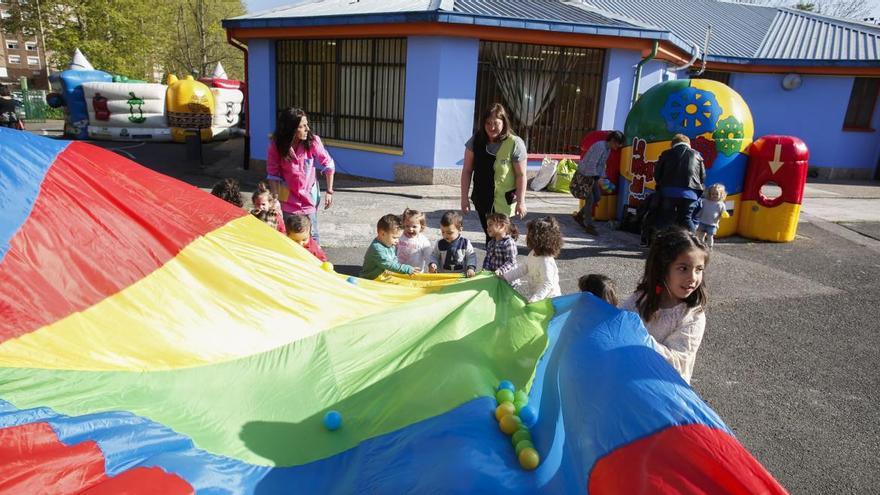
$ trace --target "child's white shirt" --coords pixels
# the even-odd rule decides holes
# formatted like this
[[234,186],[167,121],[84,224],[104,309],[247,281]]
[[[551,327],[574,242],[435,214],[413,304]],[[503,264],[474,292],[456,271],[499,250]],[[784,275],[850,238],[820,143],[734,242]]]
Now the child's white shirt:
[[518,264],[515,268],[503,274],[503,278],[510,283],[522,279],[526,282],[515,287],[530,303],[544,299],[561,295],[558,269],[554,258],[550,256],[536,256],[532,250],[528,256],[525,263]]
[[432,253],[432,243],[421,232],[412,238],[405,235],[401,235],[396,248],[397,259],[402,263],[418,268],[424,272],[427,270],[427,266],[430,262]]
[[[691,383],[696,354],[700,346],[704,334],[706,319],[705,313],[700,307],[688,308],[687,304],[683,302],[671,308],[658,310],[650,322],[643,322],[653,342],[655,350],[665,358],[669,364],[678,371],[687,383]],[[640,313],[635,305],[640,293],[636,292],[620,305],[622,309]]]

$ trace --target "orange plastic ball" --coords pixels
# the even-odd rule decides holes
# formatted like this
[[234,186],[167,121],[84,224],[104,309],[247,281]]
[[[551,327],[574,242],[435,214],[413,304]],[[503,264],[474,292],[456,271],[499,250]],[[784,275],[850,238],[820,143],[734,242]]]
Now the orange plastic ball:
[[518,430],[520,426],[520,422],[518,418],[512,414],[505,414],[499,422],[499,426],[502,431],[507,435],[511,435]]
[[527,470],[533,470],[539,466],[540,462],[540,458],[537,452],[534,448],[524,448],[520,450],[518,457],[519,462],[522,467]]
[[515,413],[515,406],[510,402],[504,401],[496,408],[495,413],[496,420],[500,421],[504,416],[509,414],[511,415]]

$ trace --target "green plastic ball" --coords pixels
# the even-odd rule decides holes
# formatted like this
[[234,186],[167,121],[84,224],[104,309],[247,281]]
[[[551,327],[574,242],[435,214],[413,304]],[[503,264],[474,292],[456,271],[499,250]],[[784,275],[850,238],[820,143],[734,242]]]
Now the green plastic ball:
[[514,394],[512,391],[505,389],[501,389],[494,395],[499,405],[504,402],[514,402]]
[[531,441],[532,437],[528,429],[521,428],[512,435],[512,442],[514,446],[515,446],[522,441],[525,440]]
[[534,447],[533,443],[529,440],[523,440],[516,444],[515,449],[517,455],[518,457],[520,453],[523,449],[527,448],[531,448],[534,449]]
[[527,407],[528,403],[523,401],[515,400],[513,404],[514,404],[516,414],[517,412],[518,414],[522,408]]
[[513,403],[519,402],[523,402],[525,404],[527,404],[529,400],[528,396],[523,390],[520,390],[516,391]]

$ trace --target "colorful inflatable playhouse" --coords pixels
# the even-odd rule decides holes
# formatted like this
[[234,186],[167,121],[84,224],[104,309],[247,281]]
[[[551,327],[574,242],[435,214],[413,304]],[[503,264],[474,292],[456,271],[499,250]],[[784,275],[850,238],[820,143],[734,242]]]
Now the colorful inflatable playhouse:
[[654,350],[636,314],[622,312],[587,294],[576,294],[528,305],[505,283],[491,274],[458,280],[425,280],[420,284],[393,284],[342,276],[251,215],[197,189],[141,167],[112,152],[85,143],[59,141],[0,128],[0,196],[16,198],[0,217],[0,493],[504,493],[509,494],[610,493],[785,493],[784,489],[737,441],[728,427]]
[[169,76],[169,85],[148,83],[95,70],[78,49],[69,70],[51,77],[54,92],[46,97],[49,104],[55,107],[63,106],[66,110],[65,135],[71,138],[132,141],[184,141],[188,131],[200,132],[202,141],[228,138],[238,132],[244,100],[244,86],[240,81],[230,80],[219,63],[212,78],[205,79],[211,87],[188,76],[179,81],[175,76]]
[[[749,158],[753,140],[754,126],[749,108],[740,95],[722,83],[710,79],[668,81],[655,86],[641,96],[628,114],[625,126],[626,142],[621,155],[617,218],[632,214],[654,190],[654,166],[662,152],[670,148],[672,136],[680,133],[690,137],[692,147],[702,154],[706,168],[706,184],[723,183],[728,193],[726,201],[729,217],[721,219],[717,235],[723,237],[738,233],[750,238],[779,241],[792,240],[796,230],[799,208],[784,207],[782,213],[772,210],[758,215],[765,220],[754,221],[752,213],[746,221],[742,218],[743,205],[747,195],[751,201],[757,197],[754,191],[747,191],[745,184],[747,173],[763,179],[779,178],[786,186],[788,205],[800,204],[799,188],[802,193],[806,178],[805,167],[808,153],[802,141],[789,136],[791,144],[786,147],[786,153],[777,157],[778,169],[772,169],[772,175],[756,171],[767,169],[767,158],[763,164]],[[772,204],[765,202],[762,207],[769,209],[779,206],[781,202]],[[750,186],[761,189],[764,182]],[[776,223],[777,218],[785,218],[785,223]]]

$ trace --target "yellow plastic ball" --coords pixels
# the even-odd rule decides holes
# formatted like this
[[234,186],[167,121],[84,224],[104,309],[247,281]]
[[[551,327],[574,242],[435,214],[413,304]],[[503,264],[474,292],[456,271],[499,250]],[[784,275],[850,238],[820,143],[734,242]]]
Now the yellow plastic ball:
[[321,268],[325,271],[329,272],[333,271],[334,267],[332,263],[328,261],[326,261],[321,264]]
[[507,414],[503,415],[499,422],[499,426],[501,430],[507,435],[511,435],[518,430],[520,426],[520,422],[517,417],[512,414]]
[[533,470],[539,466],[540,462],[540,458],[537,452],[534,448],[524,448],[520,450],[518,457],[519,462],[522,467],[527,470]]
[[504,401],[496,408],[495,413],[496,420],[500,421],[506,415],[513,415],[515,412],[515,406],[510,402]]

